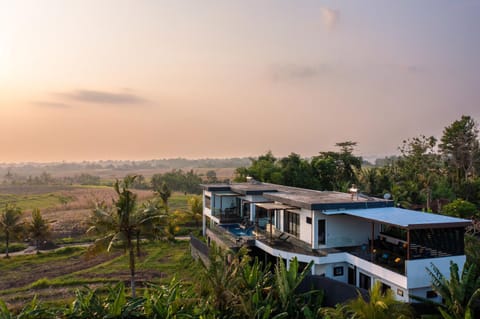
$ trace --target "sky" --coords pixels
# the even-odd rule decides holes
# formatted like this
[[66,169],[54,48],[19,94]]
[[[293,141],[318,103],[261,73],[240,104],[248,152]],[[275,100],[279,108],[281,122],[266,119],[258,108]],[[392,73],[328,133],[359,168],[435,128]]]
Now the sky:
[[466,114],[480,122],[480,1],[324,1],[302,0],[154,0],[43,0],[0,0],[0,162],[33,162],[123,159],[139,160],[180,157],[192,158],[257,156],[271,150],[276,156],[286,156],[292,151],[308,157],[334,148],[335,143],[350,140],[358,142],[357,154],[369,158],[395,154],[402,141],[422,134],[440,137],[444,127]]

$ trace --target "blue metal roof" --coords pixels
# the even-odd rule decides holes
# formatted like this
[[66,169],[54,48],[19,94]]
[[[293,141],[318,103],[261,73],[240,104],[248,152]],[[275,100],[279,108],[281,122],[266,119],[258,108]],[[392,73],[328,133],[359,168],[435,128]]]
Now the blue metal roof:
[[471,224],[471,220],[462,219],[438,214],[421,212],[393,207],[387,207],[383,208],[359,209],[337,210],[324,211],[323,213],[327,215],[334,215],[343,214],[387,224],[394,225],[405,228],[410,228],[449,227],[463,227]]

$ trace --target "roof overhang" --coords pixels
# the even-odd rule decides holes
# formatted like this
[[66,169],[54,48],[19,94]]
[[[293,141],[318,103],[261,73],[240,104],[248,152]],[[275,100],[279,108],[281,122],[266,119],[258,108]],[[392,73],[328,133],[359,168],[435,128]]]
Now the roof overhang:
[[457,228],[469,226],[472,222],[469,220],[437,214],[416,211],[392,207],[387,207],[383,208],[357,209],[323,211],[322,214],[329,215],[346,215],[370,221],[394,226],[406,229],[418,229],[441,228]]
[[257,203],[256,206],[263,208],[267,210],[283,210],[290,209],[294,208],[294,207],[286,205],[274,203]]

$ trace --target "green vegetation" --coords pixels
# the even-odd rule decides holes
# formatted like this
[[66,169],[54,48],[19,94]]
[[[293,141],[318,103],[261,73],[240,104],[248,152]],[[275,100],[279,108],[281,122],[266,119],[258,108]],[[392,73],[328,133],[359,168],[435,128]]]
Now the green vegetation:
[[22,210],[31,209],[34,207],[41,208],[39,209],[57,206],[63,199],[62,195],[58,193],[45,193],[43,194],[28,194],[24,195],[12,194],[0,194],[0,206],[4,206],[7,204],[14,204]]
[[21,217],[21,209],[13,205],[6,204],[4,209],[0,216],[0,234],[5,237],[5,250],[6,258],[9,258],[9,248],[10,240],[18,236],[22,232]]
[[[251,160],[251,166],[237,168],[236,181],[245,181],[248,175],[260,181],[313,189],[326,190],[347,191],[354,183],[359,191],[374,196],[382,196],[387,193],[393,196],[395,203],[404,207],[447,214],[468,218],[479,216],[478,211],[480,204],[480,150],[477,124],[470,116],[463,117],[445,128],[439,145],[435,137],[420,136],[405,140],[399,148],[401,155],[378,161],[381,165],[361,168],[362,158],[353,154],[356,143],[349,141],[335,144],[340,150],[336,152],[322,152],[318,155],[308,159],[303,159],[297,154],[293,153],[286,157],[277,159],[269,152]],[[444,205],[456,199],[449,207]]]
[[427,269],[432,279],[432,287],[442,298],[443,302],[437,306],[441,314],[444,319],[470,319],[477,318],[480,311],[478,304],[478,300],[480,300],[480,278],[475,264],[465,267],[459,275],[459,268],[455,263],[451,262],[450,267],[450,274],[449,279],[443,274],[432,264],[431,269]]
[[202,183],[202,178],[198,175],[192,170],[185,172],[181,170],[171,170],[173,171],[162,174],[154,174],[151,179],[152,188],[157,191],[161,189],[163,182],[172,190],[186,193],[191,193],[196,194],[201,192],[200,183]]

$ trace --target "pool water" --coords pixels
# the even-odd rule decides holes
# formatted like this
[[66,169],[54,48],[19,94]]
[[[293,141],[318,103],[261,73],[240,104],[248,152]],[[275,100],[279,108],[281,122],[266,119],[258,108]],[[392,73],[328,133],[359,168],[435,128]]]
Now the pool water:
[[254,227],[243,228],[239,226],[241,225],[239,224],[225,224],[220,226],[227,230],[231,233],[236,236],[253,236]]

